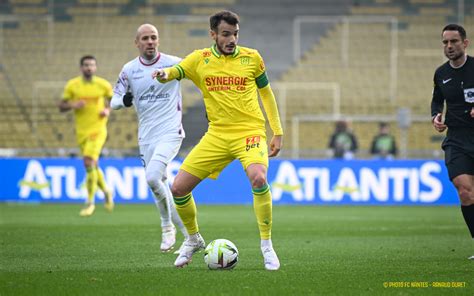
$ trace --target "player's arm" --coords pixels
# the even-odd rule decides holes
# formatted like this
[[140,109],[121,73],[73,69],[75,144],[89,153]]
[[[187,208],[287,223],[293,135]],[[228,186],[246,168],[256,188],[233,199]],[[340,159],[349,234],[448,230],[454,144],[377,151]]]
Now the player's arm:
[[70,110],[83,108],[85,105],[85,101],[81,100],[75,101],[72,100],[74,96],[74,88],[71,82],[68,82],[66,86],[65,87],[63,94],[63,99],[59,102],[58,107],[61,113],[62,112],[66,112]]
[[448,127],[443,123],[442,114],[444,106],[444,98],[440,89],[437,83],[436,75],[435,73],[434,80],[434,85],[432,98],[431,105],[431,120],[434,127],[438,132],[442,132]]
[[268,78],[265,71],[265,66],[263,60],[258,53],[258,63],[256,63],[255,77],[256,77],[255,81],[258,89],[259,94],[271,128],[274,134],[270,142],[270,150],[269,157],[277,156],[280,151],[282,147],[282,141],[283,131],[275,98],[274,94],[269,83]]
[[133,96],[130,91],[130,87],[128,77],[124,69],[122,69],[117,82],[115,86],[113,91],[113,95],[111,100],[110,105],[112,109],[116,110],[120,109],[124,107],[129,107],[133,105]]
[[268,118],[270,126],[274,134],[274,135],[283,136],[283,130],[282,128],[276,101],[275,97],[270,84],[268,84],[263,87],[258,89],[259,94],[263,104],[263,106]]
[[190,54],[183,59],[177,64],[172,67],[157,70],[152,73],[152,77],[161,83],[165,83],[171,81],[175,79],[180,80],[186,78],[193,80],[194,75],[197,63],[199,62],[201,55],[198,50]]
[[110,102],[113,95],[113,92],[111,84],[107,81],[104,80],[104,109],[102,109],[99,115],[101,116],[99,117],[108,117],[110,114]]
[[104,98],[104,109],[102,110],[101,111],[99,115],[101,116],[99,117],[108,117],[110,114],[110,106],[111,96],[110,98],[109,96]]
[[266,85],[258,89],[259,94],[264,108],[268,118],[270,126],[274,134],[270,143],[270,150],[269,157],[277,156],[282,147],[282,141],[283,131],[275,98],[272,90],[269,84],[267,79]]
[[176,66],[168,68],[160,69],[157,70],[152,73],[152,77],[161,83],[165,83],[171,81],[175,79],[180,79],[184,78],[184,71],[182,75],[179,68],[179,65],[176,65]]
[[81,100],[74,102],[64,99],[60,101],[58,105],[60,112],[66,112],[70,110],[76,109],[80,109],[84,107],[85,105],[85,101]]

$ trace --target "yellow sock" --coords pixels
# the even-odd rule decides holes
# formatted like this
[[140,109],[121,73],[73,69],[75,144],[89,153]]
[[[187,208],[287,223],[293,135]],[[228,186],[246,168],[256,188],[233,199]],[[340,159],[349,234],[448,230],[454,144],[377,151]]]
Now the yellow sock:
[[86,168],[87,173],[86,180],[86,186],[88,194],[88,202],[92,204],[94,204],[94,199],[97,188],[98,179],[96,167],[92,167],[90,168]]
[[254,209],[258,224],[261,239],[267,240],[271,238],[272,218],[272,198],[270,188],[268,183],[261,188],[252,189],[254,200]]
[[196,234],[199,230],[197,222],[197,210],[192,193],[189,193],[188,195],[181,197],[174,197],[174,202],[176,206],[176,209],[183,223],[187,230],[189,235]]
[[109,193],[106,182],[105,181],[104,174],[100,167],[98,167],[96,168],[97,174],[97,184],[99,188],[104,194],[108,194]]

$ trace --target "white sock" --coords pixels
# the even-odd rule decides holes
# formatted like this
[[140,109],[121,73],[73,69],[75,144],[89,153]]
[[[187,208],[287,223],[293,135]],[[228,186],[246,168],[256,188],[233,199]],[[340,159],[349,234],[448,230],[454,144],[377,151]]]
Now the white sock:
[[261,239],[261,249],[263,250],[268,248],[272,249],[273,248],[271,239],[265,240],[266,239]]
[[154,200],[157,207],[159,211],[161,220],[161,228],[167,228],[172,227],[171,216],[171,207],[170,202],[172,197],[167,196],[167,191],[169,192],[168,186],[162,180],[166,170],[166,166],[163,162],[155,160],[151,160],[146,169],[146,179],[148,184],[154,195]]
[[146,173],[147,181],[155,196],[155,202],[160,212],[162,228],[168,227],[174,224],[182,233],[186,240],[188,236],[187,231],[180,217],[176,210],[174,203],[172,194],[165,177],[166,173],[166,164],[160,161],[152,160],[147,167]]
[[187,239],[189,236],[187,231],[176,209],[173,202],[170,206],[171,208],[171,218],[174,225],[180,230],[184,237],[184,239]]
[[173,225],[171,221],[171,216],[170,205],[167,199],[160,196],[157,196],[155,192],[154,191],[155,198],[154,200],[157,207],[159,211],[160,215],[161,222],[161,226],[163,230],[168,229],[172,229]]

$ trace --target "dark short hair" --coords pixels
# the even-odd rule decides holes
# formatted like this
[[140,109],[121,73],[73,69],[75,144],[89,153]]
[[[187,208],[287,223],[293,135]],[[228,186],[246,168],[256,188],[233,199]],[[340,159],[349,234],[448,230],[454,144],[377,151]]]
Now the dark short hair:
[[218,25],[223,21],[231,25],[235,25],[239,24],[239,16],[236,14],[230,11],[224,11],[226,10],[218,12],[210,17],[210,28],[212,31],[217,32]]
[[389,126],[388,122],[382,121],[383,122],[379,122],[379,128],[389,127],[387,126]]
[[460,35],[462,40],[464,40],[468,37],[467,36],[465,29],[460,25],[456,24],[448,24],[443,28],[442,33],[443,33],[446,31],[458,31]]
[[96,58],[94,56],[90,55],[86,55],[82,57],[81,56],[80,62],[80,66],[83,66],[85,60],[92,60],[96,61]]

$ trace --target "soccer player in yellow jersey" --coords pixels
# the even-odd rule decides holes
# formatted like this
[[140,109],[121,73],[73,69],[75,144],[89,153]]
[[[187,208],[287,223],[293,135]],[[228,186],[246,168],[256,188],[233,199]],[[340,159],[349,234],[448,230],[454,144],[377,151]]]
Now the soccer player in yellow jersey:
[[[208,177],[215,179],[228,164],[236,158],[241,162],[251,184],[254,198],[254,207],[261,238],[261,249],[264,259],[264,265],[267,270],[278,270],[281,264],[273,248],[271,238],[272,214],[272,199],[267,177],[268,157],[276,156],[281,150],[283,133],[275,99],[267,78],[263,60],[257,50],[238,46],[239,18],[234,12],[222,11],[210,17],[210,33],[215,43],[212,47],[194,51],[176,66],[155,71],[152,75],[162,83],[176,79],[189,78],[202,91],[209,123],[209,127],[207,132],[186,158],[172,185],[172,191],[177,210],[190,235],[181,250],[174,264],[178,267],[183,267],[190,262],[194,253],[204,248],[205,243],[199,232],[196,216],[196,207],[191,191],[204,179]],[[259,94],[274,134],[270,142],[270,154],[267,147],[265,128],[265,120],[259,105],[257,92]]]
[[92,56],[87,55],[80,59],[80,69],[83,74],[68,81],[64,89],[63,98],[58,105],[61,112],[65,112],[74,109],[75,119],[76,139],[81,151],[87,174],[86,179],[86,184],[88,197],[85,208],[80,211],[80,216],[88,216],[92,215],[95,209],[95,195],[98,186],[102,190],[105,196],[105,208],[112,212],[114,205],[111,194],[106,185],[103,172],[98,165],[99,156],[107,136],[107,131],[106,127],[109,114],[110,113],[109,102],[113,94],[112,87],[110,83],[104,79],[94,75],[97,69],[96,59]]

